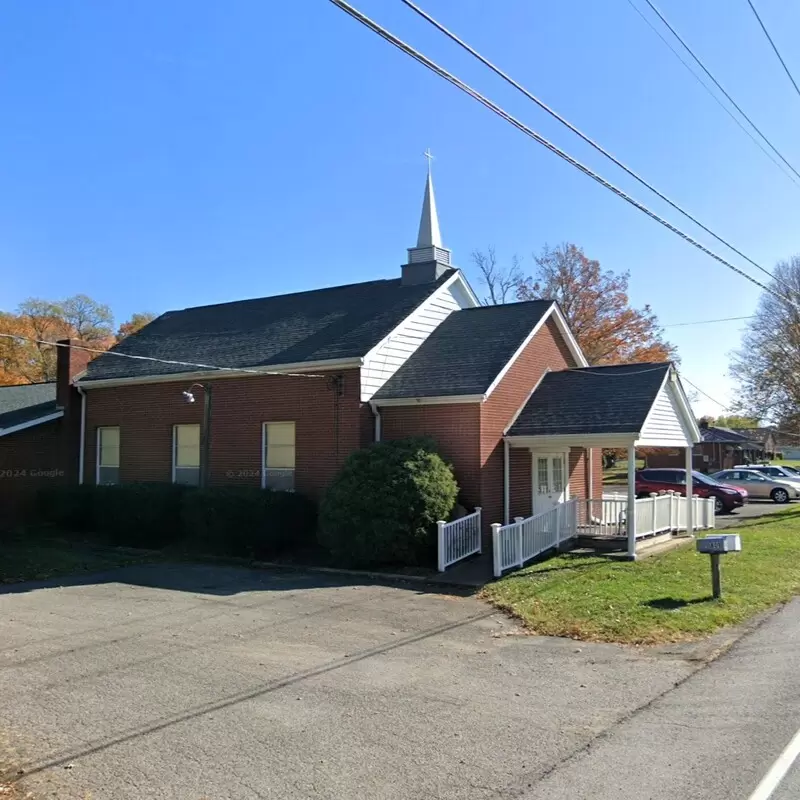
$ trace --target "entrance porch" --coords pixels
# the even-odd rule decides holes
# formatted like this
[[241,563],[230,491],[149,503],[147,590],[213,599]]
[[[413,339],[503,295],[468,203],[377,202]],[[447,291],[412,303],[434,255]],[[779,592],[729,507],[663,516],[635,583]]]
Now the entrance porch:
[[[636,559],[655,537],[668,538],[681,531],[691,538],[697,528],[714,527],[714,508],[699,498],[669,494],[636,499],[636,447],[683,449],[686,472],[692,472],[692,450],[701,435],[673,364],[633,364],[567,370],[545,374],[504,434],[503,520],[485,520],[491,524],[494,574],[518,565],[548,550],[572,548],[581,540],[601,549],[601,545],[620,542],[628,559]],[[604,496],[601,475],[596,468],[603,448],[625,449],[628,455],[627,491],[622,495]],[[581,462],[586,468],[583,478],[578,472]]]

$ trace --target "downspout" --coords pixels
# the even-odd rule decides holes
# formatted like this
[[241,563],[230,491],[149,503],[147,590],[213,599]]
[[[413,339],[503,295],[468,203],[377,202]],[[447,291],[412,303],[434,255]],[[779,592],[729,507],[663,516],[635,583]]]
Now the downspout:
[[588,500],[594,499],[593,496],[593,448],[589,447],[587,453],[588,451],[588,478],[587,482]]
[[87,399],[85,391],[80,385],[76,385],[77,390],[81,398],[80,436],[79,449],[79,463],[78,482],[80,486],[84,483],[85,444],[86,411]]
[[510,520],[510,446],[508,440],[504,438],[504,472],[503,495],[504,525],[508,525]]
[[374,442],[381,442],[382,432],[382,420],[380,412],[377,406],[374,402],[370,401],[369,404],[374,417]]

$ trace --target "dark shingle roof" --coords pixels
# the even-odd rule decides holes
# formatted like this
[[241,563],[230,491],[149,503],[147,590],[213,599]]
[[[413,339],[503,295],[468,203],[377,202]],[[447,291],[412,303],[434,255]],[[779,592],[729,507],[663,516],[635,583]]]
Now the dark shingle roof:
[[554,304],[550,301],[530,301],[504,305],[488,306],[460,310],[450,314],[375,395],[375,399],[470,395],[483,394],[537,323]]
[[513,436],[526,436],[640,432],[670,367],[669,363],[655,364],[635,364],[593,367],[548,373],[535,390],[508,433]]
[[724,443],[738,444],[757,443],[747,435],[744,431],[740,431],[722,427],[710,426],[706,428],[700,428],[702,442]]
[[[114,348],[117,352],[151,356],[163,359],[238,368],[248,368],[363,356],[438,288],[454,274],[449,269],[437,282],[402,287],[400,279],[373,281],[310,291],[167,312]],[[82,382],[103,379],[169,374],[196,370],[187,367],[102,355],[90,362]]]
[[56,412],[56,386],[55,382],[0,387],[0,435],[3,428],[9,428]]

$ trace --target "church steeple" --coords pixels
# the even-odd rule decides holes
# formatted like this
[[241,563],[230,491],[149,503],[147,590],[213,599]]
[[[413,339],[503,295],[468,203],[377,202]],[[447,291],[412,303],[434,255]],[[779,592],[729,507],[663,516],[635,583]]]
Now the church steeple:
[[416,246],[408,249],[408,264],[403,266],[402,284],[415,284],[436,280],[451,265],[451,252],[442,245],[431,172],[431,162],[432,156],[427,149],[425,155],[428,160],[428,170],[425,187],[422,210]]

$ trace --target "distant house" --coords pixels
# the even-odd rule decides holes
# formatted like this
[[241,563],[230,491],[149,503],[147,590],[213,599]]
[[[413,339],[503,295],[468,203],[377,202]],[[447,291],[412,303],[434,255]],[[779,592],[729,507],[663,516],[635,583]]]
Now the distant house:
[[[730,468],[736,465],[763,460],[767,457],[764,447],[767,440],[756,441],[743,431],[721,427],[711,426],[706,421],[700,421],[700,429],[701,441],[693,447],[693,468],[701,472],[710,473]],[[647,465],[653,467],[684,467],[683,455],[677,452],[660,451],[648,456]]]
[[[57,378],[54,382],[0,387],[0,526],[13,523],[38,488],[60,482],[77,481],[79,469],[78,459],[80,430],[80,398],[73,381],[85,368],[88,356],[85,352],[66,346],[58,349]],[[62,345],[71,344],[65,340]]]
[[[752,442],[758,445],[763,453],[765,458],[770,459],[774,458],[779,450],[776,443],[776,433],[774,429],[770,427],[759,427],[755,428],[738,428],[734,429],[735,432],[744,436]],[[800,443],[800,437],[796,440]]]

